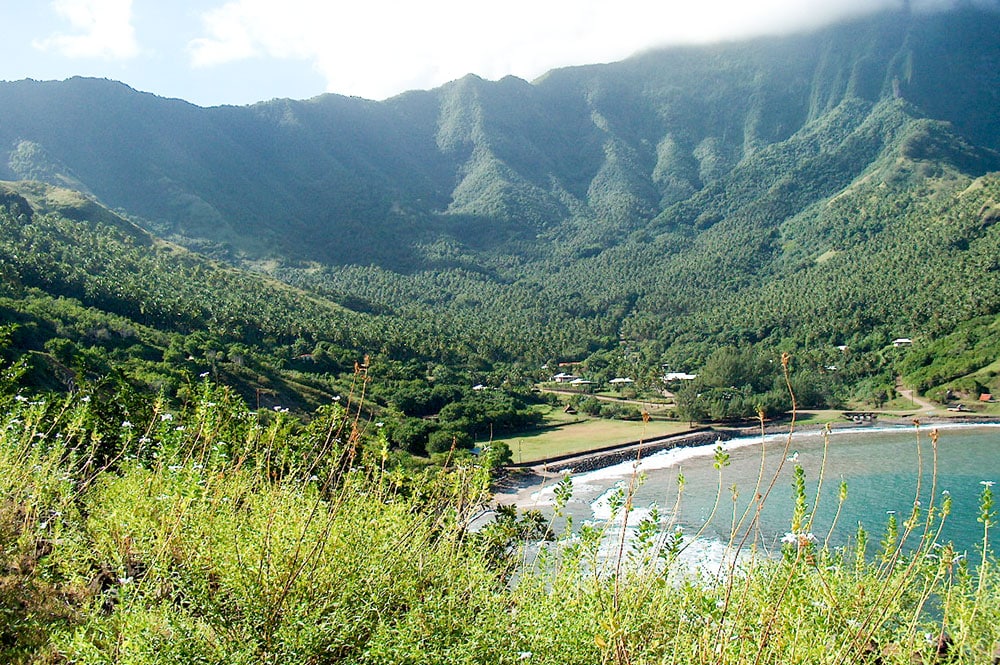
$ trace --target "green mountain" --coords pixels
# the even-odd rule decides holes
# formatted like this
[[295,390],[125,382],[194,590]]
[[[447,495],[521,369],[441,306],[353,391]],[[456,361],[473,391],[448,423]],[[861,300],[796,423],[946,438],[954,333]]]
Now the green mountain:
[[1000,12],[964,6],[944,14],[890,12],[801,35],[649,52],[619,63],[556,70],[531,83],[510,77],[492,83],[471,75],[434,90],[412,92],[381,102],[327,95],[304,101],[276,100],[245,107],[202,108],[140,92],[108,80],[0,83],[0,178],[40,181],[81,191],[155,235],[233,264],[263,272],[354,312],[371,333],[363,343],[409,349],[402,353],[491,372],[504,362],[536,367],[549,360],[593,358],[592,366],[655,376],[661,363],[695,368],[722,347],[752,345],[811,353],[816,367],[834,364],[833,347],[847,345],[857,356],[848,381],[895,368],[885,349],[895,336],[936,341],[967,320],[992,320],[1000,311],[996,261],[997,170],[1000,166]]
[[0,183],[0,320],[3,324],[5,361],[23,361],[27,382],[48,390],[125,390],[129,393],[187,399],[202,375],[234,387],[248,403],[267,408],[278,406],[312,410],[340,393],[346,385],[337,379],[352,373],[361,334],[352,328],[362,317],[263,276],[226,267],[156,238],[75,191],[33,183]]
[[[955,133],[986,152],[1000,149],[1000,135],[993,113],[997,100],[995,14],[969,11],[926,17],[895,13],[802,36],[651,53],[617,64],[556,70],[532,84],[511,77],[492,83],[470,76],[432,91],[408,93],[381,103],[328,95],[305,101],[276,100],[247,107],[200,108],[138,92],[112,81],[77,79],[61,82],[21,81],[0,86],[2,177],[82,187],[110,206],[147,220],[158,230],[184,238],[230,244],[240,252],[338,264],[375,262],[393,269],[426,257],[419,244],[449,235],[481,252],[483,243],[522,255],[540,232],[545,240],[583,244],[580,235],[603,246],[658,217],[705,226],[721,213],[703,205],[707,198],[723,191],[733,205],[761,196],[791,161],[824,157],[824,178],[806,200],[844,188],[883,154],[886,128],[832,164],[826,154],[881,105],[895,98],[910,103],[893,125],[925,117],[950,123]],[[979,172],[995,166],[995,155],[969,155],[963,166]],[[388,249],[375,240],[405,227],[413,236]],[[368,243],[351,240],[360,232]],[[478,230],[490,227],[488,241]]]
[[[512,452],[493,437],[539,425],[541,397],[531,389],[566,359],[595,381],[630,376],[638,389],[661,388],[664,365],[699,375],[676,395],[682,417],[727,419],[788,410],[784,351],[792,355],[787,381],[802,407],[885,402],[898,379],[937,400],[1000,391],[1000,13],[964,4],[947,14],[892,12],[797,36],[651,52],[620,63],[556,70],[534,82],[470,78],[377,103],[335,96],[206,109],[99,80],[0,83],[0,660],[4,662],[665,662],[791,662],[985,662],[996,655],[996,575],[987,540],[995,520],[992,481],[968,481],[981,495],[954,509],[981,516],[983,551],[970,557],[937,540],[953,502],[946,491],[900,524],[892,513],[879,543],[858,524],[856,546],[833,552],[812,537],[806,471],[795,464],[791,531],[732,588],[685,579],[670,563],[690,543],[651,511],[599,575],[605,532],[590,523],[523,567],[522,545],[552,533],[546,518],[505,508],[478,534],[469,528],[489,492],[491,471]],[[731,540],[769,546],[750,510]],[[581,411],[629,413],[632,405],[581,400]],[[635,483],[608,501],[629,511]],[[560,506],[571,494],[568,477],[555,490]],[[483,455],[463,463],[477,441]]]
[[34,182],[0,183],[0,404],[28,394],[69,392],[90,397],[103,411],[99,420],[109,436],[115,436],[121,422],[154,422],[163,409],[181,409],[199,400],[210,402],[211,385],[223,386],[264,420],[292,411],[298,416],[328,418],[331,403],[353,410],[356,418],[382,422],[397,446],[421,455],[472,446],[474,439],[536,424],[539,415],[527,408],[528,390],[510,382],[501,390],[479,393],[472,387],[486,378],[484,370],[471,375],[461,353],[421,341],[422,327],[406,327],[392,316],[358,313],[263,275],[226,266],[159,239],[75,191]]

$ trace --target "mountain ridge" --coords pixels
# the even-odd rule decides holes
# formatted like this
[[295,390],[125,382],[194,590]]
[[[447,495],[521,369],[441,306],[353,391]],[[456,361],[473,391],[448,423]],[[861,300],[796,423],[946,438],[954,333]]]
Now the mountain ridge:
[[[622,62],[555,70],[531,83],[510,76],[494,83],[471,75],[433,90],[408,92],[380,103],[335,95],[208,109],[135,91],[114,82],[77,79],[60,84],[0,84],[0,176],[37,179],[83,191],[153,234],[220,259],[268,274],[372,317],[367,325],[425,355],[485,368],[500,363],[531,365],[633,349],[650,368],[664,363],[695,368],[721,346],[763,343],[772,349],[851,344],[871,355],[868,367],[886,367],[882,346],[896,335],[942,336],[954,322],[1000,313],[992,268],[978,275],[963,264],[993,246],[993,225],[982,225],[955,191],[983,182],[983,205],[992,205],[993,171],[1000,169],[997,73],[1000,67],[997,12],[967,8],[933,16],[889,12],[801,35],[646,53]],[[897,255],[961,275],[935,303],[932,293],[906,296],[900,284],[928,284],[916,265],[895,265]],[[920,230],[938,227],[922,216],[945,214],[961,220],[952,237]],[[912,252],[903,245],[907,233],[920,240]]]
[[[981,85],[965,95],[961,109],[980,109],[963,120],[944,102],[956,86],[931,66],[940,52],[951,53],[956,33],[975,35],[971,56],[948,55],[948,63],[963,63],[971,78],[989,83],[997,76],[975,60],[989,49],[988,26],[997,14],[969,10],[927,18],[893,12],[804,35],[707,47],[685,47],[649,53],[618,63],[554,70],[532,83],[509,77],[492,83],[471,75],[431,91],[416,91],[378,102],[327,94],[305,101],[276,100],[245,107],[202,108],[133,91],[123,84],[77,79],[58,84],[0,84],[6,178],[36,175],[54,184],[80,183],[105,203],[148,220],[166,235],[234,244],[244,253],[304,254],[322,262],[392,261],[397,257],[354,256],[331,242],[288,244],[282,236],[373,227],[383,232],[433,221],[455,228],[457,217],[485,218],[517,227],[519,237],[574,226],[573,219],[627,230],[722,179],[753,152],[786,140],[850,98],[873,102],[894,95],[915,97],[985,149],[1000,149],[988,110],[999,86]],[[11,160],[25,140],[55,158],[48,164]]]

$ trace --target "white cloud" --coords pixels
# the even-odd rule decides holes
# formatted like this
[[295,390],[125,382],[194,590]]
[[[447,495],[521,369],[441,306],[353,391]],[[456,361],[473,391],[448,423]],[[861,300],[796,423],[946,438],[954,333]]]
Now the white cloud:
[[[380,99],[413,88],[429,88],[472,72],[491,79],[511,74],[530,80],[555,67],[618,60],[645,49],[666,44],[698,43],[817,27],[834,20],[903,4],[903,0],[702,0],[698,3],[682,0],[509,0],[501,5],[460,0],[369,0],[363,3],[338,0],[232,0],[201,15],[205,36],[188,43],[192,66],[204,67],[251,58],[288,58],[308,61],[325,78],[328,91]],[[953,0],[911,0],[914,6],[947,3]]]
[[57,32],[44,39],[33,42],[33,46],[41,50],[54,51],[71,58],[99,58],[120,60],[136,56],[139,52],[132,23],[132,0],[54,0],[51,4],[52,10],[63,19],[69,22],[74,31],[70,33]]

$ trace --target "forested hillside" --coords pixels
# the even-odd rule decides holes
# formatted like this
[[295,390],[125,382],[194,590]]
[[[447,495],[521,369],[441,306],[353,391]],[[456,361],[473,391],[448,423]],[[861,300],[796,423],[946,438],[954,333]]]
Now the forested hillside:
[[[556,70],[531,83],[510,77],[493,83],[471,75],[434,90],[410,92],[380,103],[328,94],[306,101],[275,100],[246,107],[201,108],[99,80],[0,83],[0,177],[57,184],[116,210],[122,218],[108,226],[125,242],[149,248],[142,258],[92,259],[104,250],[72,242],[84,217],[52,219],[55,244],[10,221],[9,249],[33,248],[14,262],[18,283],[184,336],[183,358],[247,357],[233,343],[284,357],[282,370],[317,374],[299,358],[328,359],[335,374],[365,352],[397,364],[387,388],[456,370],[463,384],[522,386],[542,376],[543,363],[589,360],[590,372],[632,374],[643,385],[656,386],[663,364],[696,371],[717,353],[752,347],[765,357],[792,350],[811,374],[836,365],[840,375],[821,379],[840,400],[890,391],[897,373],[914,376],[923,390],[940,390],[992,362],[988,343],[946,370],[937,357],[908,360],[888,343],[900,335],[916,340],[914,354],[967,325],[990,325],[1000,311],[996,258],[1000,107],[1000,13],[966,7],[945,14],[890,12],[804,35],[650,52],[619,63]],[[157,237],[244,269],[265,273],[293,288],[220,267],[158,241]],[[147,383],[177,388],[165,366]],[[200,334],[221,340],[194,353]],[[309,382],[321,402],[333,389]],[[243,391],[257,398],[259,385],[248,378]],[[230,361],[226,369],[236,378],[246,372]]]
[[[714,517],[728,523],[718,565],[689,576],[679,557],[700,538],[679,529],[683,475],[672,508],[634,511],[640,473],[601,496],[613,515],[606,523],[559,521],[505,507],[480,531],[473,528],[511,451],[494,437],[536,429],[544,416],[594,412],[651,421],[620,386],[644,400],[669,387],[677,399],[652,417],[729,421],[811,407],[881,407],[901,382],[940,402],[1000,391],[1000,13],[963,3],[955,11],[913,15],[905,8],[807,34],[651,52],[617,63],[561,69],[533,81],[468,78],[380,102],[333,96],[204,109],[102,80],[0,82],[0,661],[16,663],[835,663],[990,662],[1000,643],[993,480],[970,479],[979,503],[955,489],[955,508],[977,517],[979,546],[962,552],[941,539],[953,498],[937,481],[937,430],[916,436],[917,478],[912,511],[888,512],[883,536],[859,526],[848,546],[834,549],[812,523],[820,497],[839,514],[849,492],[807,475],[787,437],[770,482],[763,463],[745,511],[725,507],[729,452],[717,447]],[[565,368],[601,386],[618,377],[618,393],[569,401],[535,387]],[[788,534],[763,535],[760,519],[767,498],[790,474],[793,492]],[[565,476],[553,492],[556,514],[571,500],[573,481]],[[688,376],[667,385],[665,370]]]
[[[154,409],[190,403],[207,381],[226,385],[259,414],[291,412],[305,418],[342,399],[362,399],[365,419],[381,418],[396,445],[420,456],[472,446],[474,438],[531,426],[538,417],[526,409],[527,387],[501,373],[491,377],[489,365],[477,365],[459,351],[421,338],[424,326],[406,327],[400,318],[355,312],[269,278],[216,263],[154,237],[75,192],[39,183],[0,183],[0,267],[4,283],[0,296],[0,344],[6,369],[0,392],[100,394],[100,403],[109,409],[102,424],[113,429],[123,420],[146,420]],[[483,395],[472,390],[474,384],[489,380],[500,389]]]
[[[74,192],[38,184],[0,183],[0,265],[3,271],[2,307],[9,361],[22,356],[28,361],[29,377],[37,386],[64,390],[118,381],[139,391],[174,397],[200,373],[239,387],[248,402],[313,408],[328,401],[337,391],[331,375],[352,371],[360,341],[349,324],[348,312],[272,280],[224,267],[154,237]],[[297,357],[309,353],[310,363],[296,362]]]

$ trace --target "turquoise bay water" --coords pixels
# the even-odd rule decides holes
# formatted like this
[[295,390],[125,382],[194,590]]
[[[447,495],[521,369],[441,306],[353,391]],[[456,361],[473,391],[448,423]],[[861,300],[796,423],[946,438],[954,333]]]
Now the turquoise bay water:
[[[924,507],[941,504],[944,490],[952,497],[952,512],[945,522],[940,541],[953,541],[959,550],[971,550],[983,540],[978,505],[984,481],[1000,481],[1000,426],[940,426],[936,471],[929,427],[883,430],[841,430],[830,433],[824,465],[824,440],[819,432],[796,433],[788,443],[788,436],[737,440],[723,443],[731,462],[721,473],[722,489],[715,515],[702,534],[705,538],[728,542],[735,512],[738,517],[754,499],[755,493],[764,491],[776,472],[778,476],[761,515],[759,541],[770,548],[789,530],[793,506],[792,482],[795,463],[805,470],[810,511],[816,512],[811,530],[821,542],[829,536],[830,545],[842,545],[852,540],[860,522],[869,533],[870,552],[879,545],[890,511],[895,511],[900,524],[909,517],[915,499]],[[636,493],[630,524],[638,523],[654,503],[665,516],[672,517],[678,494],[678,475],[682,472],[687,482],[675,517],[688,536],[697,532],[711,515],[719,482],[719,472],[713,466],[712,446],[671,451],[648,457],[638,467],[646,478]],[[615,488],[627,486],[634,466],[630,463],[573,476],[574,493],[567,510],[578,521],[608,519],[608,498]],[[553,499],[551,488],[533,492],[521,505],[546,507]],[[847,482],[847,496],[835,525],[841,479]],[[763,465],[763,480],[759,490],[757,483]],[[993,542],[1000,544],[1000,527]],[[994,489],[1000,495],[1000,483]]]

